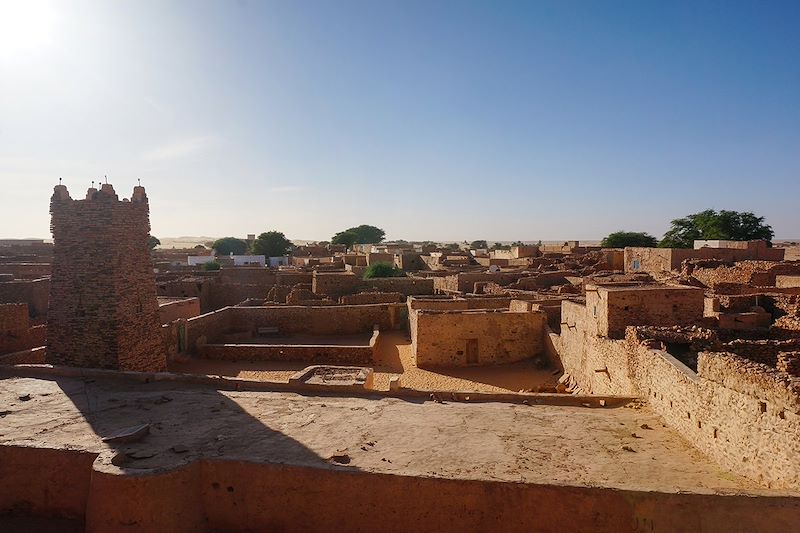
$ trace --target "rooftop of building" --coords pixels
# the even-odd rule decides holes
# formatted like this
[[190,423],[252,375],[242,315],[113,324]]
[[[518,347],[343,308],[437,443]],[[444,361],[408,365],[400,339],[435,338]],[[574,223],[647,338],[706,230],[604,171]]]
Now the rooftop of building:
[[684,290],[701,291],[701,288],[684,285],[667,285],[648,283],[644,284],[640,283],[634,283],[623,282],[619,283],[599,284],[586,284],[587,290],[597,290],[611,292],[645,291],[668,290],[674,291],[677,290]]
[[[138,475],[173,469],[201,459],[234,460],[409,476],[671,492],[790,495],[794,493],[758,488],[754,483],[721,469],[661,422],[649,408],[637,402],[620,407],[594,408],[574,406],[485,403],[478,405],[456,402],[407,400],[396,398],[313,396],[284,392],[229,392],[168,381],[144,383],[138,380],[65,378],[47,379],[8,377],[0,382],[0,400],[6,408],[0,445],[72,450],[98,454],[94,469]],[[125,428],[150,423],[150,434],[136,442],[111,443],[101,440]]]

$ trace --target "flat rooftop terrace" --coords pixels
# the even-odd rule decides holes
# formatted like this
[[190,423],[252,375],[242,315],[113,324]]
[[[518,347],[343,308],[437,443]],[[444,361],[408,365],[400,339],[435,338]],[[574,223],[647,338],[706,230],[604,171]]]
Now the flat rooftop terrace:
[[[639,490],[705,492],[760,491],[754,483],[722,470],[669,429],[648,408],[636,403],[616,408],[592,408],[548,405],[484,404],[303,395],[283,392],[226,392],[174,383],[143,383],[118,380],[8,378],[0,381],[0,401],[5,407],[0,445],[88,451],[106,456],[101,463],[112,469],[111,457],[119,452],[136,457],[125,459],[124,469],[132,472],[175,467],[200,458],[236,458],[256,462],[291,464],[329,469],[342,464],[331,458],[347,455],[347,468],[373,472],[466,479],[611,487]],[[151,424],[150,434],[140,442],[122,445],[105,444],[100,438],[139,424]],[[175,447],[186,450],[176,454]]]
[[[330,531],[437,531],[450,530],[541,531],[727,531],[789,531],[800,519],[800,499],[797,494],[763,489],[716,466],[666,426],[650,409],[635,401],[615,408],[487,403],[483,404],[272,392],[223,392],[207,386],[166,381],[144,382],[119,378],[99,379],[6,377],[0,380],[0,401],[4,406],[0,436],[0,529],[24,531],[33,523],[41,531]],[[134,441],[106,442],[102,438],[148,423],[149,433]]]

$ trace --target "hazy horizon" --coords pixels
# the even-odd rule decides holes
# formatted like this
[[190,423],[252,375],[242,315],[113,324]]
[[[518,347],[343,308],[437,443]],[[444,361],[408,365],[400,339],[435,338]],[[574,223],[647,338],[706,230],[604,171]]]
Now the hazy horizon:
[[244,235],[276,229],[297,240],[328,240],[337,231],[363,223],[383,227],[389,239],[452,241],[598,240],[616,230],[645,231],[660,239],[672,220],[707,208],[751,211],[766,218],[779,240],[800,237],[800,2],[539,2],[201,1],[0,0],[0,238],[49,238],[49,199],[60,176],[76,199],[105,175],[121,197],[129,197],[138,177],[148,190],[153,235]]

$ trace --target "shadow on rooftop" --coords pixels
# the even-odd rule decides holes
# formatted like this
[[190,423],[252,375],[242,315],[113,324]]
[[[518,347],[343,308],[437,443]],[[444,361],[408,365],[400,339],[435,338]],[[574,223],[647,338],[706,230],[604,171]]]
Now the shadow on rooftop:
[[[262,419],[247,411],[227,394],[217,390],[172,382],[143,382],[122,380],[56,379],[58,385],[83,416],[94,432],[101,438],[112,436],[128,428],[149,424],[149,434],[134,442],[105,442],[116,454],[115,464],[122,469],[136,471],[184,465],[200,458],[217,458],[245,456],[266,462],[284,463],[305,466],[329,467],[333,463],[277,429],[269,426]],[[259,400],[254,410],[269,419],[271,408],[269,399]]]

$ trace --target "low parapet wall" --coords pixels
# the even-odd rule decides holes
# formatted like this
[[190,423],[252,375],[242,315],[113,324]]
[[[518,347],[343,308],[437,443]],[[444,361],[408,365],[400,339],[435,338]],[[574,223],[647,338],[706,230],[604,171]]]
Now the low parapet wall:
[[800,453],[800,381],[762,365],[728,353],[700,353],[697,375],[665,352],[652,350],[639,346],[638,380],[652,407],[674,428],[695,446],[730,470],[770,487],[800,488],[800,463],[796,460]]
[[352,365],[364,365],[371,364],[375,358],[375,351],[380,333],[379,329],[375,329],[368,343],[363,345],[305,344],[206,344],[198,347],[199,355],[204,358],[219,360],[236,361],[284,361]]
[[199,348],[199,356],[209,359],[235,361],[285,361],[334,364],[355,365],[370,364],[373,360],[373,348],[368,346],[274,344],[207,344]]
[[612,489],[608,488],[395,475],[361,471],[347,467],[325,468],[256,463],[239,460],[201,460],[167,472],[146,472],[136,475],[93,468],[97,453],[1,446],[0,455],[0,482],[10,490],[0,490],[0,513],[22,508],[30,516],[65,517],[89,531],[118,531],[122,523],[130,532],[267,531],[363,531],[408,532],[499,530],[507,532],[563,531],[566,523],[573,530],[622,533],[642,531],[702,531],[711,533],[737,531],[786,532],[800,520],[800,505],[795,497],[741,494],[693,494]]
[[392,330],[403,326],[405,322],[406,309],[404,304],[372,304],[368,305],[298,306],[230,307],[187,320],[187,345],[190,351],[196,351],[198,344],[219,344],[224,334],[231,332],[247,332],[256,333],[259,327],[274,327],[282,335],[304,334],[317,335],[348,335],[372,332],[375,325],[381,330]]
[[187,319],[201,315],[200,299],[197,297],[185,298],[177,297],[173,298],[167,297],[159,297],[159,317],[162,325],[182,318]]
[[588,319],[585,306],[566,301],[563,305],[561,336],[551,335],[550,351],[556,351],[566,373],[574,377],[583,392],[611,394],[638,394],[647,399],[653,409],[690,442],[724,467],[769,487],[800,489],[800,437],[800,378],[730,353],[702,352],[698,359],[698,372],[694,371],[665,351],[650,347],[647,340],[640,341],[631,326],[624,340],[613,340],[593,335],[585,323]]
[[3,355],[0,355],[0,365],[38,364],[45,364],[46,346],[41,346]]

